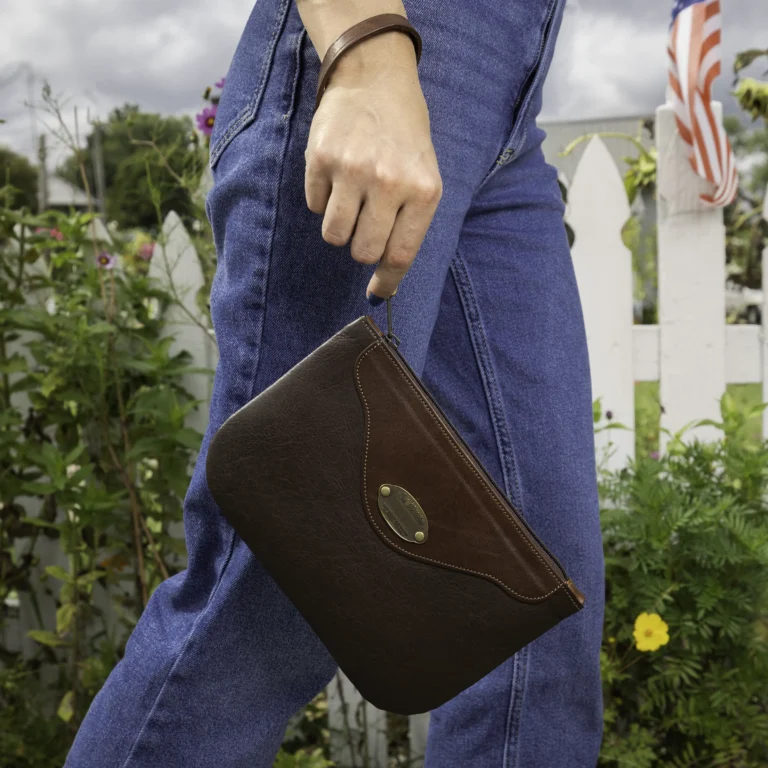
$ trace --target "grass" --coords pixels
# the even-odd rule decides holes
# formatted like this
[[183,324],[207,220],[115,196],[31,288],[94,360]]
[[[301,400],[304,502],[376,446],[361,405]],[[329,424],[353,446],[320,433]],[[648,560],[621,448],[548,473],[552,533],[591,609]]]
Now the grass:
[[[661,411],[658,382],[637,382],[635,386],[635,395],[636,455],[652,453],[659,450],[659,427]],[[761,384],[729,384],[727,389],[738,405],[746,410],[762,402]],[[762,441],[762,418],[759,414],[752,417],[752,435],[757,442]]]

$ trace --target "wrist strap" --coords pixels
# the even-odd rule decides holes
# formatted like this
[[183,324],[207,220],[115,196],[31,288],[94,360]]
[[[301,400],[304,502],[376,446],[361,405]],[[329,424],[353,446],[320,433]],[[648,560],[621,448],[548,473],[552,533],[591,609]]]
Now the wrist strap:
[[324,57],[319,74],[315,108],[317,109],[331,73],[337,63],[339,56],[351,46],[374,35],[391,30],[396,30],[409,34],[414,44],[418,64],[421,56],[422,42],[421,37],[416,29],[404,16],[394,13],[385,13],[368,18],[354,25],[340,35],[328,49]]

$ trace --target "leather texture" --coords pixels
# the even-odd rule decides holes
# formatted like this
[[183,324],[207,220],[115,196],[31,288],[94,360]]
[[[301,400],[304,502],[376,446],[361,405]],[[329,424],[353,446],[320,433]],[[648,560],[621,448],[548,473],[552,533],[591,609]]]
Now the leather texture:
[[[206,467],[208,485],[216,503],[242,539],[311,626],[361,694],[379,709],[413,715],[436,708],[493,670],[522,647],[582,607],[584,598],[498,489],[402,357],[367,315],[346,326],[228,419],[211,440]],[[378,488],[383,482],[403,486],[418,500],[429,520],[429,539],[421,545],[399,539],[386,524],[377,506]]]
[[421,60],[422,41],[419,33],[406,17],[395,13],[385,13],[376,15],[363,20],[352,26],[338,37],[329,47],[324,56],[318,76],[318,82],[315,106],[316,112],[331,74],[341,54],[355,44],[376,34],[392,30],[404,32],[410,36],[414,44],[417,63]]

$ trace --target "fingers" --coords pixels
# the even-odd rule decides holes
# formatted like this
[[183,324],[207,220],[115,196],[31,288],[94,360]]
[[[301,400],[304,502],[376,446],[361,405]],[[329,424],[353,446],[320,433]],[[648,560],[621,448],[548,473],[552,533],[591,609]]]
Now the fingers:
[[441,185],[432,185],[429,189],[425,188],[404,203],[397,215],[379,265],[372,276],[366,292],[385,299],[392,295],[411,266],[430,225],[441,195]]
[[392,231],[401,203],[400,199],[386,192],[375,189],[368,193],[358,217],[357,223],[351,243],[351,257],[362,264],[376,264],[381,260]]
[[322,235],[324,240],[330,244],[343,247],[350,239],[355,229],[362,202],[361,191],[349,183],[342,180],[333,184],[326,208],[322,226]]
[[308,207],[314,212],[323,214],[322,237],[328,243],[339,246],[350,244],[351,257],[362,264],[379,264],[369,283],[368,292],[381,299],[392,295],[413,262],[429,227],[442,194],[442,184],[433,151],[425,154],[416,162],[409,162],[393,154],[383,157],[363,148],[353,148],[336,142],[327,149],[312,143],[305,154],[307,161],[305,188]]

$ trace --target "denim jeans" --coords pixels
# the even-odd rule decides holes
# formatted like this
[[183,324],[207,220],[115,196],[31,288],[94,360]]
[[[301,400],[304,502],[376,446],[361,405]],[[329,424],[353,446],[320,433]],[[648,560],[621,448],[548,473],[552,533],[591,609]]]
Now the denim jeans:
[[[405,0],[407,14],[424,39],[419,75],[426,96],[444,193],[419,254],[392,302],[400,350],[497,482],[587,596],[586,608],[533,642],[466,691],[432,713],[425,765],[429,768],[590,768],[595,766],[601,738],[602,707],[599,662],[604,593],[588,357],[581,307],[563,221],[563,206],[554,169],[544,162],[536,116],[563,9],[563,0]],[[385,328],[385,306],[370,308],[364,292],[374,266],[354,262],[347,247],[330,246],[321,239],[322,216],[308,211],[304,195],[304,159],[320,62],[291,0],[257,0],[229,69],[210,143],[214,185],[205,201],[219,260],[210,300],[220,352],[207,430],[184,505],[188,568],[157,588],[130,638],[124,655],[93,702],[68,757],[67,768],[270,768],[288,719],[330,682],[337,666],[323,645],[222,517],[206,486],[204,467],[208,442],[223,421],[343,326],[366,312]]]

